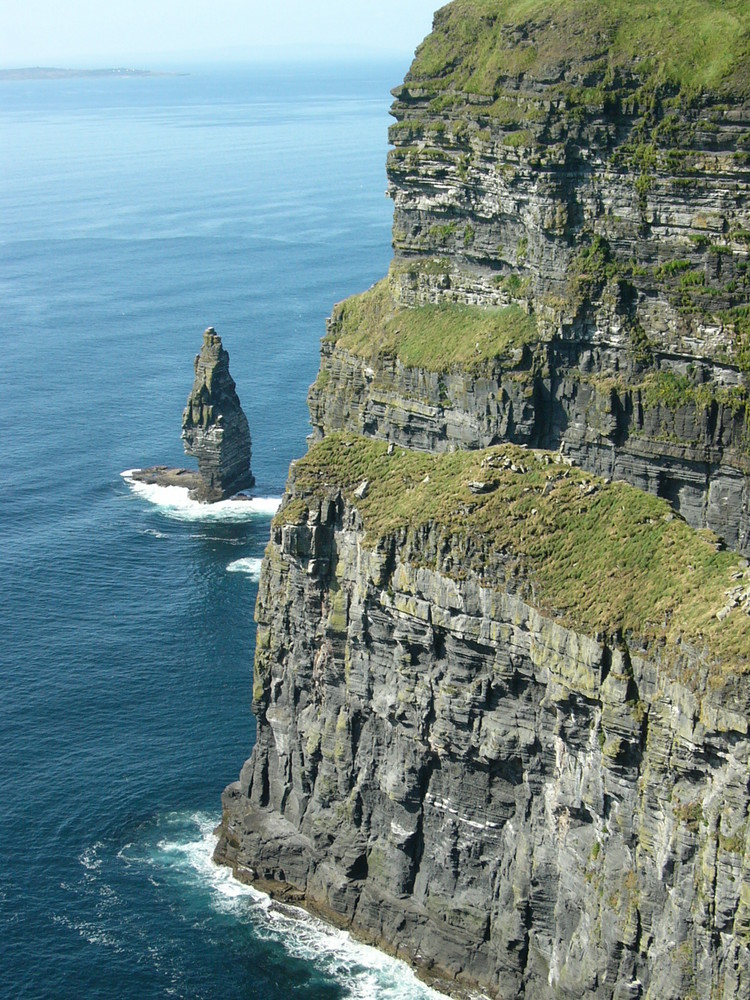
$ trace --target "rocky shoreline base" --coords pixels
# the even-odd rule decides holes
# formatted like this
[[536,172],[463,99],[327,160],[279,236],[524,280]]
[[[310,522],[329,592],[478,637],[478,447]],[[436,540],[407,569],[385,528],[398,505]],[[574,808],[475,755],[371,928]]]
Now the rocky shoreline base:
[[[202,480],[199,471],[182,468],[176,468],[159,465],[143,469],[134,469],[129,471],[128,476],[137,482],[164,487],[170,487],[174,486],[188,489],[191,492],[201,486]],[[226,499],[241,502],[253,499],[247,494],[240,492]]]
[[[225,836],[225,828],[223,820],[215,831],[219,838],[213,857],[215,863],[232,869],[233,877],[243,884],[248,885],[270,897],[278,907],[291,910],[298,908],[325,922],[350,934],[354,940],[373,947],[407,964],[413,971],[417,978],[431,988],[456,1000],[487,1000],[487,996],[478,982],[473,986],[457,983],[447,970],[440,969],[436,964],[415,962],[412,955],[405,950],[393,945],[391,941],[347,919],[339,912],[329,907],[318,898],[307,894],[294,884],[285,881],[260,878],[252,869],[237,863],[231,859],[231,850],[226,850],[228,842]],[[239,781],[225,789],[224,795],[231,795],[234,788],[239,792]]]
[[180,468],[172,468],[165,466],[160,465],[142,469],[134,469],[130,471],[129,476],[136,481],[151,485],[166,487],[175,486],[186,488],[190,490],[196,489],[200,485],[201,479],[200,474],[195,470]]

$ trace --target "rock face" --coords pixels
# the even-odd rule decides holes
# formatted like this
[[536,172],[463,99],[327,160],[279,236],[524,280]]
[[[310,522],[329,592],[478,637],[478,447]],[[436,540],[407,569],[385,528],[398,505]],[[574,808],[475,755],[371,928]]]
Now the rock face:
[[191,492],[192,497],[202,502],[214,502],[229,498],[241,490],[250,488],[255,481],[251,471],[251,439],[248,423],[237,396],[235,383],[229,372],[229,356],[214,329],[210,327],[204,332],[202,348],[195,360],[195,380],[183,415],[182,436],[186,453],[196,458],[198,462],[200,481]]
[[[476,447],[507,438],[539,447],[565,446],[576,460],[593,471],[620,477],[667,498],[693,525],[716,528],[732,546],[750,552],[747,408],[747,369],[750,214],[748,156],[750,113],[742,59],[716,89],[700,88],[701,52],[696,51],[691,85],[675,77],[656,80],[648,49],[680,34],[654,23],[642,39],[644,60],[619,61],[613,40],[632,29],[617,21],[613,3],[536,5],[536,10],[501,2],[452,4],[441,10],[403,85],[395,89],[388,165],[389,191],[394,203],[394,258],[389,281],[395,309],[451,303],[523,308],[537,323],[537,341],[469,366],[398,364],[401,345],[395,337],[386,357],[372,358],[377,332],[347,350],[350,329],[337,310],[329,326],[319,380],[311,396],[312,421],[319,438],[327,427],[354,427],[416,447]],[[729,29],[745,37],[745,7]],[[413,386],[426,389],[415,411]]]
[[[621,634],[585,635],[538,609],[510,550],[498,551],[489,532],[468,533],[453,519],[430,519],[380,534],[373,526],[372,506],[388,501],[391,482],[399,479],[397,452],[391,476],[372,478],[366,500],[355,499],[356,476],[343,475],[350,487],[337,488],[335,460],[328,456],[313,491],[293,479],[266,553],[259,594],[254,696],[259,740],[237,783],[227,788],[217,858],[264,889],[300,902],[416,964],[444,990],[478,986],[495,998],[648,997],[659,1000],[750,995],[750,807],[747,674],[716,672],[709,655],[682,641],[675,648]],[[535,516],[567,481],[564,468],[515,452],[501,466],[522,485],[530,462],[549,470],[551,490],[534,485]],[[749,592],[750,579],[737,558],[727,559]],[[417,506],[431,504],[430,483]],[[469,480],[461,495],[475,503]]]
[[[546,343],[520,349],[515,357],[486,363],[481,372],[458,370],[439,372],[407,366],[396,357],[385,358],[377,364],[335,344],[341,320],[335,314],[321,356],[321,375],[308,394],[315,441],[332,430],[350,430],[412,448],[433,451],[486,447],[504,440],[537,448],[562,449],[575,463],[599,475],[623,480],[669,500],[675,510],[696,528],[707,527],[719,534],[731,548],[750,555],[750,464],[744,406],[718,400],[706,403],[669,394],[673,381],[666,375],[661,396],[656,377],[632,385],[622,378],[585,378],[582,345]],[[611,372],[618,372],[617,351],[610,351]]]
[[750,452],[748,429],[750,230],[750,5],[706,1],[623,4],[610,0],[457,0],[439,12],[394,103],[388,172],[394,207],[394,262],[385,281],[335,307],[323,344],[320,374],[309,395],[314,437],[308,455],[294,466],[261,571],[253,696],[258,741],[239,779],[226,790],[216,858],[258,886],[301,903],[409,960],[451,994],[475,987],[501,1000],[729,1000],[750,997],[750,570]]

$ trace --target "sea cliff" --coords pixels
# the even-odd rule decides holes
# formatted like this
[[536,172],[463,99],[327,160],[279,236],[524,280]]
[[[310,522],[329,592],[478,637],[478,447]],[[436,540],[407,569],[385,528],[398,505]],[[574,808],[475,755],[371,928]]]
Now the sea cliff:
[[477,987],[493,997],[683,1000],[750,996],[750,664],[747,388],[747,269],[750,226],[745,144],[750,142],[749,4],[457,0],[441,11],[395,99],[389,174],[394,206],[394,261],[386,280],[335,308],[323,342],[320,374],[309,395],[314,436],[307,456],[294,465],[264,560],[257,609],[258,630],[253,691],[259,738],[239,781],[226,789],[217,858],[246,879],[316,911],[409,960],[448,993]]
[[[417,447],[476,447],[507,439],[549,449],[562,445],[581,465],[598,473],[622,478],[668,499],[694,525],[714,528],[736,548],[748,552],[748,446],[745,422],[747,396],[750,109],[747,99],[747,4],[620,2],[458,2],[442,9],[395,99],[388,168],[395,256],[386,288],[339,306],[332,318],[310,407],[316,433],[349,425]],[[438,305],[453,315],[442,340],[463,339],[460,362],[427,343]],[[463,304],[497,307],[501,338],[476,336]],[[424,384],[418,398],[428,411],[413,413],[414,379]],[[513,320],[516,309],[528,315],[527,327]]]

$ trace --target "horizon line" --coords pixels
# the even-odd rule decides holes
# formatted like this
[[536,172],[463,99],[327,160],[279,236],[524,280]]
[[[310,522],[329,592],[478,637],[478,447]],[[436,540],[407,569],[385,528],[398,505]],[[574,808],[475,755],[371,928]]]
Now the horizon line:
[[0,61],[0,72],[46,71],[93,72],[127,71],[132,72],[146,72],[173,71],[179,67],[270,65],[288,64],[295,65],[330,63],[349,63],[357,61],[380,62],[406,60],[408,65],[414,57],[414,52],[403,50],[352,49],[348,47],[346,51],[330,50],[309,52],[301,48],[281,48],[271,51],[267,49],[242,53],[220,53],[205,55],[197,53],[138,55],[112,57],[93,57],[89,56]]

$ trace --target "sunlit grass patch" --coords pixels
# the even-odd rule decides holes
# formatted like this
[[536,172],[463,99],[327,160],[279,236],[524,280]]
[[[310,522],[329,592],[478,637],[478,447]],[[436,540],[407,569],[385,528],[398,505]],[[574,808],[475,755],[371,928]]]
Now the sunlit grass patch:
[[[549,454],[506,445],[482,451],[463,451],[436,455],[396,448],[390,456],[385,442],[333,434],[315,446],[293,468],[293,503],[277,516],[283,521],[299,520],[311,504],[334,489],[341,489],[361,513],[368,541],[375,546],[389,536],[431,529],[442,541],[432,549],[419,549],[426,564],[447,549],[466,554],[464,563],[458,558],[450,572],[457,576],[474,573],[489,587],[521,589],[530,604],[587,634],[630,635],[643,642],[678,649],[683,641],[707,651],[717,677],[723,671],[746,672],[750,658],[750,618],[740,606],[720,619],[716,616],[727,604],[727,592],[736,586],[746,564],[737,554],[722,550],[712,533],[695,531],[673,513],[667,502],[623,483],[607,483],[579,470],[556,463]],[[468,482],[486,482],[492,491],[477,495],[468,488]],[[369,485],[365,499],[354,498],[354,491],[365,478]]]
[[450,303],[409,308],[398,306],[391,295],[388,279],[384,279],[365,293],[354,296],[337,305],[334,311],[329,336],[340,347],[360,356],[374,358],[384,355],[396,356],[407,367],[417,367],[432,371],[446,371],[459,367],[471,369],[472,365],[503,356],[523,345],[537,340],[536,320],[517,306],[491,308]]

